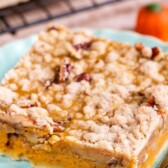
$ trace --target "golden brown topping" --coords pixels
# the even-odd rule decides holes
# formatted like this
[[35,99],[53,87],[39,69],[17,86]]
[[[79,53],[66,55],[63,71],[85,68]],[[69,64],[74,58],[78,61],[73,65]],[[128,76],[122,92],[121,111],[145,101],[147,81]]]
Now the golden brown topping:
[[77,82],[79,82],[83,80],[90,81],[91,79],[90,75],[87,73],[84,73],[80,74],[77,78]]
[[[43,32],[40,36],[40,43],[37,41],[37,51],[32,50],[19,64],[15,69],[8,73],[3,81],[3,85],[11,89],[0,88],[0,103],[9,103],[0,114],[0,120],[6,122],[10,121],[12,125],[17,125],[22,127],[39,129],[50,135],[47,139],[51,137],[48,145],[46,140],[44,144],[49,146],[60,140],[62,142],[65,138],[68,143],[74,142],[75,143],[85,144],[98,149],[111,152],[117,150],[116,152],[127,154],[129,158],[134,153],[136,157],[148,141],[154,130],[160,126],[161,113],[165,110],[164,118],[166,114],[168,86],[163,87],[162,84],[166,84],[166,70],[167,58],[162,61],[157,61],[161,54],[153,61],[151,60],[152,52],[152,48],[147,48],[142,44],[137,44],[135,48],[127,45],[109,41],[101,38],[88,36],[83,33],[75,33],[60,28],[56,31],[55,28],[50,28],[50,32]],[[114,158],[110,157],[106,162],[104,167],[114,167],[123,162],[120,157]],[[149,51],[151,54],[149,58],[142,55],[142,48],[144,53]],[[41,43],[46,45],[47,50],[45,51],[41,47]],[[37,103],[37,107],[31,107],[34,105],[28,99]],[[18,102],[21,98],[25,100],[25,104]],[[17,95],[10,96],[16,91]],[[152,86],[151,90],[145,91]],[[144,145],[139,146],[142,141]],[[45,89],[44,84],[46,88],[52,86],[48,89]],[[147,102],[145,107],[144,101]],[[43,54],[44,52],[49,55]],[[9,92],[10,89],[14,90]]]
[[156,59],[154,58],[160,54],[160,49],[157,47],[153,47],[152,50],[152,55],[151,59]]

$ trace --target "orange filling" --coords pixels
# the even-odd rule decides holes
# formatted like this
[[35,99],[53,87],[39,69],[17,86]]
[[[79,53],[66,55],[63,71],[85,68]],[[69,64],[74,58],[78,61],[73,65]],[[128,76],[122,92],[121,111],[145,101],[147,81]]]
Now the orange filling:
[[44,150],[38,149],[32,149],[30,144],[23,142],[23,138],[20,136],[16,138],[14,137],[13,136],[10,140],[10,145],[6,147],[6,144],[8,140],[6,132],[0,131],[0,152],[9,156],[12,158],[17,159],[21,159],[23,155],[26,159],[32,161],[33,165],[43,165],[49,166],[51,168],[57,168],[55,167],[57,164],[58,168],[66,167],[64,168],[77,168],[81,167],[88,168],[105,168],[105,166],[99,165],[95,165],[95,163],[81,158],[73,153],[71,151],[65,144],[58,144],[54,145],[51,149],[44,145],[44,147],[43,145]]
[[[13,137],[10,140],[10,144],[7,146],[6,144],[8,140],[7,135],[4,131],[0,131],[0,151],[4,154],[6,154],[13,158],[18,159],[22,157],[23,156],[28,159],[32,161],[34,165],[39,165],[39,163],[42,165],[48,165],[52,168],[56,165],[63,167],[70,168],[77,168],[81,167],[88,168],[106,168],[106,165],[96,165],[96,163],[82,158],[72,153],[68,146],[65,144],[60,143],[53,145],[50,149],[49,147],[44,145],[43,148],[45,150],[37,149],[33,149],[29,143],[25,142],[23,142],[23,136]],[[154,137],[153,141],[149,144],[147,148],[145,148],[140,156],[144,157],[144,154],[148,154],[148,157],[146,161],[140,164],[139,168],[143,168],[150,167],[155,163],[158,158],[157,158],[161,152],[165,149],[168,135],[168,130],[167,130]],[[130,167],[134,167],[133,165]]]
[[147,160],[143,163],[141,163],[140,168],[146,168],[150,166],[153,166],[162,152],[168,147],[167,139],[168,137],[168,131],[166,128],[166,130],[161,133],[160,133],[153,138],[152,139],[151,143],[149,144],[148,145],[143,151],[143,156],[145,152],[146,153],[148,157],[147,156]]

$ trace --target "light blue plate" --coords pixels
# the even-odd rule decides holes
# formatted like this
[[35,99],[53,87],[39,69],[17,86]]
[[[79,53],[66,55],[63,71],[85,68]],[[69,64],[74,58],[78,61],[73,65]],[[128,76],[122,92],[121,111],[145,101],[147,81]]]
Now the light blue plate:
[[[24,39],[18,40],[16,41],[0,47],[0,80],[2,79],[5,73],[15,65],[18,61],[28,50],[34,42],[36,38],[36,35]],[[165,43],[155,38],[147,36],[143,36],[135,33],[134,32],[124,31],[117,31],[109,29],[94,29],[96,30],[92,30],[95,35],[98,36],[104,37],[113,40],[134,44],[138,42],[142,42],[146,45],[151,47],[154,46],[159,46],[163,51],[168,53],[168,44]],[[6,157],[2,156],[0,156],[0,168],[31,168],[30,164],[28,162],[24,161],[13,161]],[[155,166],[153,167],[157,168],[165,156],[167,152],[167,149],[165,149],[160,156],[156,162]]]

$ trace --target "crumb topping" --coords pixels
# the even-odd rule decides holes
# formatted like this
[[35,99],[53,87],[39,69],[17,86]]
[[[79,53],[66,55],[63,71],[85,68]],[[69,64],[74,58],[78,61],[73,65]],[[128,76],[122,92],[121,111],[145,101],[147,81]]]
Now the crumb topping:
[[[39,128],[47,131],[51,134],[55,134],[48,140],[52,144],[63,139],[94,148],[100,148],[109,152],[124,153],[129,157],[138,155],[148,141],[154,130],[159,126],[161,119],[158,109],[165,111],[164,115],[167,115],[168,96],[168,69],[165,68],[168,63],[168,57],[164,54],[157,47],[153,48],[146,47],[142,44],[138,44],[131,46],[126,44],[114,42],[89,35],[84,32],[73,32],[65,28],[59,27],[52,27],[40,34],[38,40],[26,56],[22,58],[15,68],[9,71],[4,78],[0,87],[0,120],[15,125],[20,125],[24,127]],[[59,136],[55,135],[56,132]]]

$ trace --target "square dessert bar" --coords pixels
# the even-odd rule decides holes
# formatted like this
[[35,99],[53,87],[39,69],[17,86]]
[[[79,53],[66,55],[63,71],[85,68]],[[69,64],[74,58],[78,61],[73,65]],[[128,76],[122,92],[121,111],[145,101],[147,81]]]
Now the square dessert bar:
[[40,33],[37,40],[30,50],[19,62],[15,67],[6,74],[0,86],[0,152],[14,159],[28,159],[33,165],[38,166],[70,168],[111,168],[115,167],[132,168],[143,168],[152,167],[156,159],[167,146],[168,138],[168,132],[167,128],[168,114],[168,55],[162,53],[160,49],[156,47],[152,48],[147,47],[140,43],[133,46],[127,44],[115,42],[98,37],[93,36],[87,32],[76,32],[60,26],[50,26],[45,31]]

